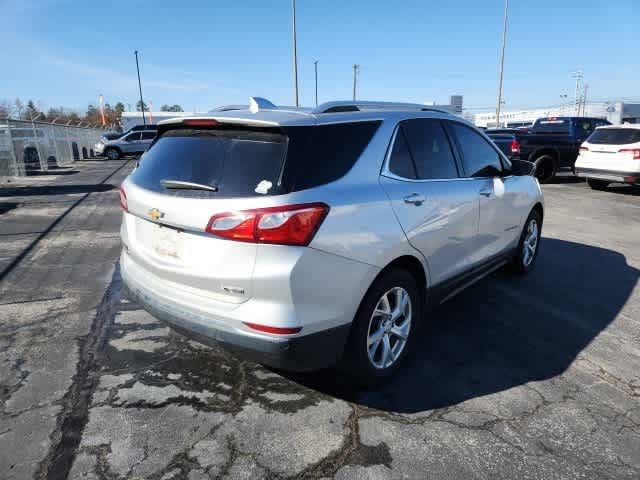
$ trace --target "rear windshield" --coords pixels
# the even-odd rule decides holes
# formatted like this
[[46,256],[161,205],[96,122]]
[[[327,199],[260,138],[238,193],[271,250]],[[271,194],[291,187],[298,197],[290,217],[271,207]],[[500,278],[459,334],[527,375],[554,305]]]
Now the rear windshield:
[[539,119],[534,125],[532,129],[532,133],[564,134],[569,134],[569,120],[565,119]]
[[[222,130],[179,129],[165,132],[141,159],[140,166],[133,172],[132,179],[139,186],[154,191],[167,192],[161,183],[164,179],[195,183],[217,188],[215,195],[222,197],[241,197],[272,194],[277,189],[287,146],[287,137],[280,133],[248,131]],[[182,195],[212,193],[202,190],[170,190]]]
[[[377,121],[325,125],[245,130],[236,130],[228,128],[204,129],[179,129],[166,131],[146,152],[131,177],[134,183],[146,189],[176,195],[215,198],[246,197],[282,194],[323,185],[341,178],[351,169],[370,141],[381,122]],[[213,187],[218,191],[174,189],[166,189],[162,184],[163,180],[187,182]]]
[[603,128],[595,130],[593,133],[587,140],[590,144],[620,145],[636,143],[640,142],[640,129],[622,128]]

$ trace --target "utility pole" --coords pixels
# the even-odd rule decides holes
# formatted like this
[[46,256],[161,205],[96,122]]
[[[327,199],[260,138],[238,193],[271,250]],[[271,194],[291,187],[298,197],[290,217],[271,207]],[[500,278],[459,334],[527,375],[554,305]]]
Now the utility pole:
[[297,57],[297,48],[296,25],[296,0],[292,0],[292,19],[293,51],[293,65],[294,87],[295,106],[298,107],[299,105],[298,80]]
[[565,108],[566,104],[565,103],[567,100],[568,95],[566,94],[561,94],[560,97],[561,101],[560,108],[561,113],[564,114],[565,112]]
[[354,64],[353,67],[353,99],[354,103],[356,101],[357,85],[357,74],[358,76],[360,66],[358,64]]
[[144,110],[145,109],[145,105],[143,99],[141,85],[139,66],[138,57],[138,52],[139,51],[135,50],[135,53],[137,72],[139,86],[139,90],[141,106],[143,123],[146,127],[146,122]]
[[318,106],[318,60],[314,61],[315,79],[315,105]]
[[499,75],[497,98],[496,113],[496,127],[499,128],[500,126],[500,116],[502,100],[503,73],[504,69],[504,59],[505,55],[506,41],[508,21],[508,0],[505,0],[504,21],[503,25],[502,42]]
[[574,113],[579,114],[580,107],[579,106],[579,98],[578,98],[580,86],[583,76],[583,72],[580,70],[576,70],[578,71],[572,72],[572,76],[575,80],[574,107]]
[[586,116],[586,110],[587,96],[589,85],[585,83],[584,88],[582,103],[582,115],[585,116]]

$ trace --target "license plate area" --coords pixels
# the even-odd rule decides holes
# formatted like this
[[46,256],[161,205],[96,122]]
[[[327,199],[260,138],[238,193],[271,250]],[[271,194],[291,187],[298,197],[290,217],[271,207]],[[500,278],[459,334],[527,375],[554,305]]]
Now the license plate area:
[[182,254],[183,232],[176,229],[160,225],[157,225],[154,230],[153,239],[153,248],[156,254],[171,259],[178,260],[182,258]]

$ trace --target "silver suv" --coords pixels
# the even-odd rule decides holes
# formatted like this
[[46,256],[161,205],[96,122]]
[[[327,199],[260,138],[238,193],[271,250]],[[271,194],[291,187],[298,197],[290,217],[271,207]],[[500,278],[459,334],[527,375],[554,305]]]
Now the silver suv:
[[137,155],[141,154],[150,146],[157,134],[157,125],[148,125],[146,126],[137,126],[124,134],[118,138],[110,140],[101,138],[94,148],[95,153],[100,156],[103,155],[110,159],[115,160],[127,155]]
[[516,272],[529,273],[536,259],[543,217],[543,197],[528,162],[510,162],[483,133],[461,118],[420,105],[373,102],[331,102],[310,110],[279,108],[265,100],[253,98],[249,109],[218,112],[212,116],[175,119],[159,123],[157,139],[142,157],[138,168],[121,184],[120,197],[123,210],[121,272],[127,293],[146,310],[178,331],[204,342],[220,343],[250,359],[281,369],[309,370],[340,363],[364,383],[377,383],[390,377],[413,347],[427,306],[435,306],[493,270],[509,263]]

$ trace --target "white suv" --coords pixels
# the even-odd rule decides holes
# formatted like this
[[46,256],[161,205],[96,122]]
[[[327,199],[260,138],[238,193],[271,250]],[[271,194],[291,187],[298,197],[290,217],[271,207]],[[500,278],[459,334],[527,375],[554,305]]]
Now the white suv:
[[332,102],[310,110],[279,108],[265,100],[252,98],[250,109],[218,112],[211,116],[174,119],[159,123],[157,138],[120,189],[123,208],[121,274],[130,296],[148,311],[177,330],[202,341],[220,343],[249,358],[281,369],[312,370],[340,362],[362,382],[373,383],[389,378],[414,345],[426,306],[435,306],[493,270],[507,264],[523,274],[531,270],[537,256],[543,217],[543,198],[529,162],[510,162],[483,133],[461,118],[420,105],[373,102]]
[[586,178],[589,185],[594,189],[603,190],[611,183],[615,182],[640,185],[640,124],[625,124],[621,125],[599,127],[590,135],[580,148],[580,152],[575,164],[576,175]]

